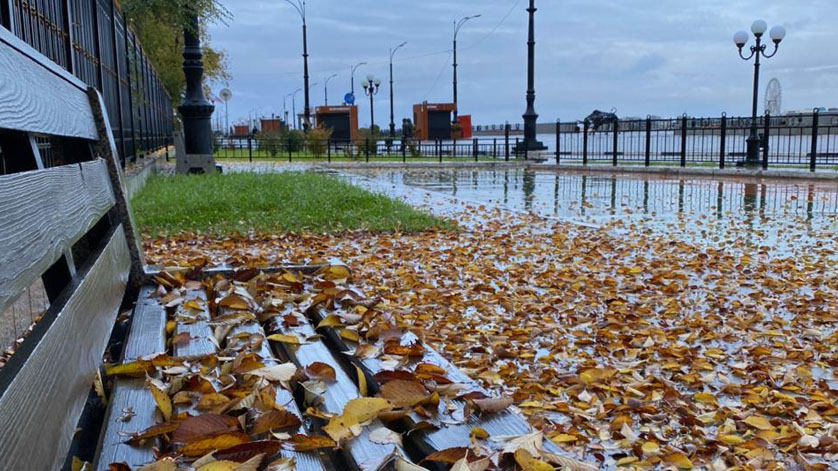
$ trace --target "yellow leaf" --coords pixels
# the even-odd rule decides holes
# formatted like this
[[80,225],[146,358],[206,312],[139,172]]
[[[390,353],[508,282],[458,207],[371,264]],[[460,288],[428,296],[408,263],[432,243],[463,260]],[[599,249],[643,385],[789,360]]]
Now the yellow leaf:
[[322,430],[334,440],[337,442],[353,437],[360,433],[360,425],[378,417],[381,413],[392,410],[392,406],[387,400],[380,398],[375,398],[364,397],[351,400],[346,405],[341,415],[333,418],[329,422]]
[[703,404],[718,405],[717,401],[714,395],[709,393],[703,392],[699,392],[694,395],[694,400]]
[[368,388],[365,374],[363,372],[357,365],[355,365],[357,378],[358,378],[358,385],[359,393],[361,397],[366,397],[368,394]]
[[240,463],[224,460],[213,462],[199,468],[198,467],[198,471],[231,471],[235,469]]
[[514,452],[514,458],[520,467],[521,465],[522,471],[554,471],[554,467],[548,463],[539,459],[534,458],[526,449],[521,448]]
[[647,456],[650,455],[654,455],[660,453],[660,449],[659,445],[655,442],[649,441],[643,442],[642,448],[643,454]]
[[342,326],[344,325],[342,319],[338,316],[333,314],[324,318],[318,323],[317,328]]
[[244,443],[249,441],[249,437],[242,433],[234,433],[230,434],[225,434],[191,443],[180,449],[181,454],[190,457],[195,457],[202,456],[213,451],[227,448]]
[[300,338],[295,335],[279,334],[273,334],[267,337],[268,340],[282,343],[298,345],[302,344]]
[[343,339],[354,342],[359,343],[360,341],[360,336],[356,331],[348,329],[340,329],[340,335]]
[[739,445],[745,442],[743,438],[737,435],[730,434],[718,435],[719,442],[720,441],[726,445],[731,446]]
[[147,384],[150,389],[156,404],[162,415],[165,422],[170,422],[172,415],[172,403],[170,398],[167,393],[161,389],[151,381],[147,381]]
[[760,416],[751,416],[744,420],[745,423],[757,429],[762,430],[772,430],[774,427],[770,424],[769,420],[764,417]]
[[568,434],[558,434],[558,435],[551,437],[550,440],[558,444],[567,443],[571,443],[577,441],[578,437]]
[[324,278],[329,281],[343,279],[348,279],[351,275],[349,270],[346,266],[342,265],[329,265],[323,272]]
[[680,469],[692,469],[693,465],[691,461],[688,457],[681,453],[674,453],[666,456],[666,462],[679,468]]

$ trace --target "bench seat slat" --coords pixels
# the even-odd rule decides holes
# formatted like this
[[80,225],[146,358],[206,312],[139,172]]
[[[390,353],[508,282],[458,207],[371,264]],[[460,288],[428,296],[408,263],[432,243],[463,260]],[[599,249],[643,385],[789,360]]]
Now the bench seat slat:
[[0,454],[3,458],[3,469],[59,470],[65,459],[79,418],[87,398],[121,304],[130,268],[130,259],[123,230],[120,225],[115,230],[103,252],[86,274],[82,275],[78,287],[68,299],[50,327],[0,397]]
[[[142,378],[125,378],[121,377],[116,379],[109,401],[104,430],[100,442],[95,470],[107,471],[110,463],[128,463],[132,468],[153,461],[154,457],[153,449],[154,441],[150,439],[143,447],[125,443],[128,434],[139,432],[155,424],[159,419],[155,403],[150,391]],[[145,286],[140,291],[134,311],[130,332],[127,338],[123,356],[123,363],[132,362],[138,358],[165,351],[165,332],[166,316],[165,309],[154,299],[149,297],[154,291],[154,286]],[[136,414],[127,421],[120,419],[126,416],[126,412]]]
[[90,162],[8,175],[0,176],[0,269],[0,313],[25,289],[59,258],[114,206],[115,202],[105,160],[98,159]]

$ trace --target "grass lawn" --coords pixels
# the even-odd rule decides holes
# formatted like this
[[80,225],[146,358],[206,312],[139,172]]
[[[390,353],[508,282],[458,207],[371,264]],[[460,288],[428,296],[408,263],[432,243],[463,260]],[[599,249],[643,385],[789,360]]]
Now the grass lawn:
[[284,172],[267,174],[239,173],[222,175],[152,176],[145,187],[134,198],[132,202],[136,219],[143,234],[151,236],[162,236],[185,232],[204,233],[219,236],[247,233],[307,232],[328,233],[357,230],[414,232],[435,228],[452,228],[452,223],[424,213],[402,202],[355,187],[332,176],[308,172]]

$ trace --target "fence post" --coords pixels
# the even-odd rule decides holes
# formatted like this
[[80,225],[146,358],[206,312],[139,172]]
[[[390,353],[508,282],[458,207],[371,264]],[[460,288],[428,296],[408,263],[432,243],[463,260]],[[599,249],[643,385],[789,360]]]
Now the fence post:
[[439,163],[442,163],[443,161],[441,140],[437,138],[436,143],[436,149]]
[[369,162],[370,152],[370,138],[366,136],[365,143],[365,159],[367,163]]
[[766,110],[764,121],[764,126],[763,149],[763,156],[762,169],[767,171],[769,162],[768,163],[769,155],[769,145],[770,119],[770,113]]
[[497,138],[493,138],[493,150],[492,155],[495,160],[497,157]]
[[249,162],[253,163],[252,146],[252,137],[250,136],[248,136],[248,148],[249,158]]
[[510,126],[507,122],[505,125],[504,137],[505,139],[505,161],[509,161],[510,154],[509,147],[509,138]]
[[813,115],[813,125],[812,129],[810,163],[810,172],[816,172],[817,156],[817,147],[819,120],[819,110],[814,108]]
[[292,149],[291,142],[286,140],[285,144],[286,144],[288,152],[288,159],[289,163],[292,162]]
[[561,128],[560,130],[561,125],[560,120],[557,120],[556,125],[555,134],[556,134],[555,138],[556,152],[555,150],[556,161],[556,165],[560,165],[560,136]]
[[613,144],[612,153],[612,166],[616,167],[618,164],[618,140],[619,126],[619,122],[617,119],[613,124],[613,139],[612,146]]
[[651,116],[647,116],[645,126],[645,150],[644,163],[645,167],[650,167],[651,147]]
[[589,122],[585,119],[583,127],[583,166],[586,166],[588,162],[588,140]]
[[727,118],[726,113],[723,113],[721,120],[720,143],[720,155],[719,168],[724,170],[725,166],[726,142],[727,126]]
[[402,157],[403,163],[406,163],[406,138],[404,137],[402,137],[401,143]]
[[331,163],[331,154],[332,144],[331,137],[328,137],[327,140],[327,162]]
[[682,121],[681,125],[682,129],[681,143],[680,160],[680,167],[686,167],[686,156],[687,134],[687,116],[685,113],[682,117]]
[[478,160],[479,149],[478,148],[478,139],[474,137],[473,142],[473,154],[475,162],[479,161]]

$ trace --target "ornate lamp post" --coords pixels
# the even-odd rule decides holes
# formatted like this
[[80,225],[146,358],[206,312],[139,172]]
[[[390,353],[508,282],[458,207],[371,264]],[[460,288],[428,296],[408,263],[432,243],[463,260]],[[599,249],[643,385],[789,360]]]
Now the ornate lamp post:
[[534,27],[534,15],[537,10],[534,4],[534,0],[530,0],[528,9],[529,17],[528,46],[528,87],[526,96],[527,106],[525,113],[523,114],[524,124],[524,139],[520,145],[516,150],[517,152],[528,151],[539,151],[546,150],[546,146],[536,139],[536,132],[538,115],[535,110],[534,106],[535,98],[534,79],[535,69],[535,50]]
[[761,56],[767,59],[776,55],[780,43],[784,38],[786,34],[785,28],[781,26],[774,26],[770,31],[769,35],[774,44],[774,51],[770,54],[766,54],[766,44],[762,44],[762,37],[768,28],[766,22],[762,20],[755,20],[751,26],[751,30],[755,38],[755,45],[750,47],[751,54],[746,57],[743,53],[744,46],[748,43],[749,37],[746,31],[740,31],[735,34],[733,39],[738,49],[740,57],[744,60],[754,59],[754,68],[752,112],[750,131],[747,141],[747,153],[745,166],[754,166],[759,165],[760,141],[757,128],[758,96],[760,61]]
[[302,20],[303,42],[304,74],[304,87],[305,91],[304,98],[305,102],[304,107],[304,130],[308,131],[310,124],[309,76],[308,69],[307,36],[306,13],[306,0],[284,0],[293,6],[298,12]]
[[405,41],[395,48],[390,50],[390,61],[389,65],[390,77],[390,135],[391,139],[395,138],[394,108],[393,75],[393,58],[396,51],[401,48],[408,43]]
[[328,107],[328,82],[333,78],[337,77],[338,74],[335,73],[325,79],[324,90],[324,105]]
[[366,78],[362,83],[364,90],[365,94],[370,97],[370,113],[371,117],[370,132],[372,133],[375,126],[374,117],[374,101],[373,97],[379,92],[379,88],[381,83],[380,79],[369,73]]
[[183,70],[186,81],[186,92],[184,100],[178,109],[183,119],[184,141],[186,155],[213,155],[213,146],[211,117],[215,107],[205,98],[202,83],[203,70],[202,53],[200,38],[200,27],[197,13],[191,10],[188,25],[184,30]]
[[472,19],[482,17],[479,13],[478,15],[469,16],[461,18],[459,21],[455,22],[453,45],[453,102],[454,106],[453,121],[454,124],[458,123],[458,107],[457,70],[458,66],[457,59],[457,39],[459,31],[465,23]]
[[363,65],[367,65],[367,62],[359,62],[359,63],[352,67],[351,68],[351,94],[353,98],[355,97],[354,88],[354,74],[357,68]]

